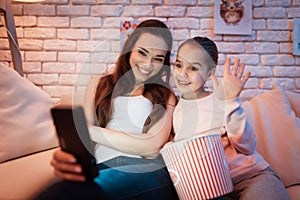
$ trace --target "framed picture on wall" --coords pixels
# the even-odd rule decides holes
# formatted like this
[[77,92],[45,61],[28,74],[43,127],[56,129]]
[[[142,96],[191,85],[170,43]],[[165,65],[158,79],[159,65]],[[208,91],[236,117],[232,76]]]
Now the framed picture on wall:
[[245,35],[251,35],[252,31],[252,0],[215,0],[214,5],[214,33],[219,34],[224,34]]
[[122,49],[124,43],[127,39],[129,35],[134,31],[137,26],[139,22],[133,21],[121,21],[120,26],[120,48]]
[[294,28],[293,32],[294,30],[293,46],[293,54],[296,55],[300,55],[300,18],[295,18],[294,21]]

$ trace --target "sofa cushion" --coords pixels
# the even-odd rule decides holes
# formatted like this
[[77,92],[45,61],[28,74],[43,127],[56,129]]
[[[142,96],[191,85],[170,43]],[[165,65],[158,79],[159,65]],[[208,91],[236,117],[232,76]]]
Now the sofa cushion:
[[0,183],[0,200],[28,200],[32,199],[47,187],[59,180],[53,173],[53,168],[50,164],[53,154],[56,149],[52,149],[37,153],[7,162],[0,164],[0,172],[1,176]]
[[257,150],[280,176],[285,186],[287,187],[291,185],[300,183],[300,119],[295,114],[291,107],[285,92],[280,88],[275,85],[272,90],[252,98],[250,101],[243,102],[243,106],[250,123],[252,124],[255,129],[257,136]]
[[291,199],[292,200],[299,200],[300,194],[300,184],[296,185],[293,185],[286,188],[287,191]]
[[55,133],[55,129],[50,114],[50,109],[53,103],[49,95],[36,86],[31,82],[25,78],[21,77],[18,73],[6,65],[0,64],[0,73],[1,77],[0,82],[0,134],[1,138],[0,143],[0,163],[4,162],[4,161],[28,154],[57,146],[57,141]]
[[298,93],[290,91],[286,91],[287,96],[290,103],[291,107],[294,111],[297,117],[300,117],[300,93]]

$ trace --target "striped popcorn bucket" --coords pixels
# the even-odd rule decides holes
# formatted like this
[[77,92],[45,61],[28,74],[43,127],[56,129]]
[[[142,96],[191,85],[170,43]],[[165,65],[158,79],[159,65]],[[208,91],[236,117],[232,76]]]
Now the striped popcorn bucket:
[[189,200],[210,199],[224,195],[232,191],[233,187],[228,166],[225,157],[224,151],[221,140],[221,136],[218,132],[214,134],[207,134],[199,135],[193,138],[180,141],[166,146],[160,152],[164,160],[178,195],[181,200]]

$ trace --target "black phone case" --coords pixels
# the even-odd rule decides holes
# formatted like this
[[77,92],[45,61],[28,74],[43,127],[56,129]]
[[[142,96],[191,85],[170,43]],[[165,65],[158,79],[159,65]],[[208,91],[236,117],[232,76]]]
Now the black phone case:
[[52,118],[53,118],[59,140],[60,145],[63,150],[72,154],[75,156],[78,162],[82,166],[83,170],[83,174],[85,175],[87,180],[89,180],[97,176],[99,172],[97,167],[96,160],[94,156],[94,152],[88,129],[86,120],[82,106],[59,106],[51,109]]

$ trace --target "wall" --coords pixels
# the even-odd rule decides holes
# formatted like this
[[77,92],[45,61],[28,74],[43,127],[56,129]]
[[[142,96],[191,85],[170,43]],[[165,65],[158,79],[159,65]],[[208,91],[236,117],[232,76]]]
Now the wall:
[[[93,74],[100,74],[112,68],[112,64],[120,51],[119,32],[120,21],[127,20],[142,20],[148,18],[157,18],[163,20],[173,28],[174,42],[174,52],[181,41],[193,36],[199,35],[209,37],[216,41],[220,52],[219,67],[217,71],[218,76],[222,74],[222,66],[227,56],[233,58],[238,57],[246,63],[247,68],[252,74],[242,93],[242,97],[251,97],[271,88],[273,83],[277,83],[290,90],[300,91],[300,56],[293,56],[293,18],[300,17],[300,0],[253,0],[252,35],[217,35],[213,33],[214,15],[214,0],[208,0],[119,0],[47,0],[42,3],[22,3],[12,2],[20,48],[22,54],[25,76],[48,93],[55,99],[59,99],[63,94],[72,92],[74,85],[85,85]],[[11,60],[6,31],[0,21],[0,61],[11,65]],[[212,86],[209,82],[208,87]]]

